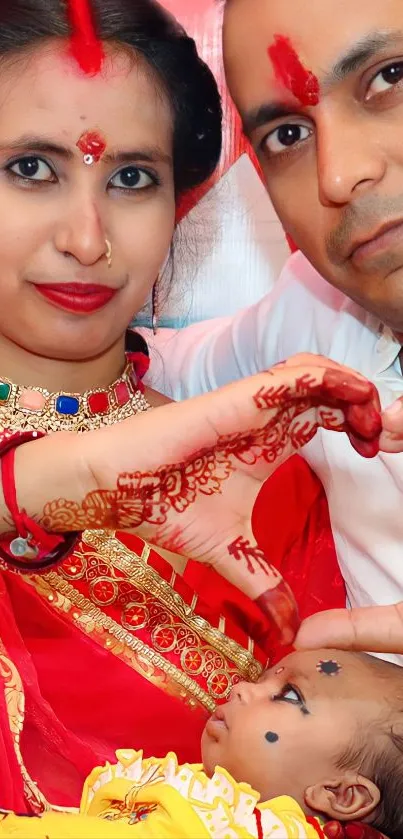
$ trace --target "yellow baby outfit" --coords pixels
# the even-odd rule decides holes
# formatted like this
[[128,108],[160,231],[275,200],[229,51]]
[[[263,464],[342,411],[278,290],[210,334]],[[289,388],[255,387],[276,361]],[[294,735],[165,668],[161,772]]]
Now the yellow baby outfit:
[[201,765],[178,765],[176,756],[171,752],[163,759],[143,759],[142,753],[131,750],[119,750],[116,754],[117,764],[94,769],[85,783],[80,808],[76,813],[47,812],[41,817],[33,818],[4,814],[0,822],[0,837],[12,837],[18,839],[115,839],[233,839],[316,839],[323,835],[319,823],[308,822],[299,805],[286,795],[260,804],[260,796],[247,783],[236,783],[225,770],[217,768],[213,778],[208,778]]

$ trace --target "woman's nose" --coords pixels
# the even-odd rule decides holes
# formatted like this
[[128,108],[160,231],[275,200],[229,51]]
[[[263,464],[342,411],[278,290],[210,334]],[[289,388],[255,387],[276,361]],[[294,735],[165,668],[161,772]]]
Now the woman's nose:
[[90,266],[95,264],[105,256],[107,247],[105,230],[94,200],[89,194],[80,201],[71,202],[65,209],[64,215],[57,226],[55,238],[55,245],[58,251],[65,255],[74,257],[81,265]]

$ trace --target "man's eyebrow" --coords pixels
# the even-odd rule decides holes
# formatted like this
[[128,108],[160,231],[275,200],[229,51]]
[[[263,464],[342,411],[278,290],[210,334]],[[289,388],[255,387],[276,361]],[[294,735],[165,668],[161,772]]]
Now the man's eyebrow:
[[325,75],[320,84],[322,90],[327,90],[361,68],[367,62],[371,59],[376,58],[379,52],[383,51],[389,47],[399,46],[403,47],[403,30],[387,30],[389,31],[373,32],[369,33],[358,41],[352,47],[339,57],[330,71]]
[[[390,30],[386,31],[369,33],[357,42],[348,50],[338,58],[331,70],[320,81],[320,90],[325,93],[350,75],[358,70],[369,60],[376,57],[381,51],[394,46],[401,46],[403,51],[403,30]],[[302,111],[301,105],[296,100],[288,102],[274,101],[265,103],[245,113],[242,118],[243,130],[248,137],[257,129],[271,122],[297,115]]]
[[288,104],[272,102],[266,103],[258,107],[247,112],[242,118],[243,130],[246,135],[250,135],[254,131],[263,126],[278,119],[286,118],[299,112],[300,107],[296,102],[295,107],[292,103]]

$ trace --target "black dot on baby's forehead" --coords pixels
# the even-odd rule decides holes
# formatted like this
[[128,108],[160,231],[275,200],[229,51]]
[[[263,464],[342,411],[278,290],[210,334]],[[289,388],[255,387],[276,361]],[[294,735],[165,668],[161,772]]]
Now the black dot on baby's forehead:
[[318,662],[316,667],[317,671],[325,675],[334,676],[340,672],[342,668],[338,662],[334,660],[322,660]]
[[265,735],[265,739],[270,743],[273,743],[278,741],[279,739],[279,735],[276,733],[271,731],[267,731]]

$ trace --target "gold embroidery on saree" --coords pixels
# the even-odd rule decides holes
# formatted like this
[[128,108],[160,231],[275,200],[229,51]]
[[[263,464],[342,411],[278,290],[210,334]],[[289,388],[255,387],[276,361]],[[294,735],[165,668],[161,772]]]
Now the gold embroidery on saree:
[[[78,626],[95,640],[122,659],[147,679],[169,693],[179,696],[191,706],[201,705],[210,711],[214,710],[216,700],[227,697],[234,683],[241,678],[256,680],[263,669],[250,652],[223,634],[221,630],[210,625],[206,620],[195,614],[191,605],[186,604],[180,595],[147,562],[150,550],[146,544],[140,556],[127,548],[113,533],[102,531],[86,531],[83,535],[82,546],[57,570],[42,576],[32,576],[31,581],[39,593],[58,610],[69,615]],[[113,606],[120,609],[119,621],[107,611]],[[86,596],[79,589],[80,580],[87,586]],[[143,629],[147,634],[147,642],[140,637]]]
[[6,651],[0,641],[0,677],[3,681],[6,705],[10,728],[17,760],[21,772],[26,800],[35,812],[39,813],[51,809],[50,806],[29,774],[24,763],[20,746],[20,739],[24,724],[25,706],[25,697],[22,682],[18,671],[16,667],[6,654]]

